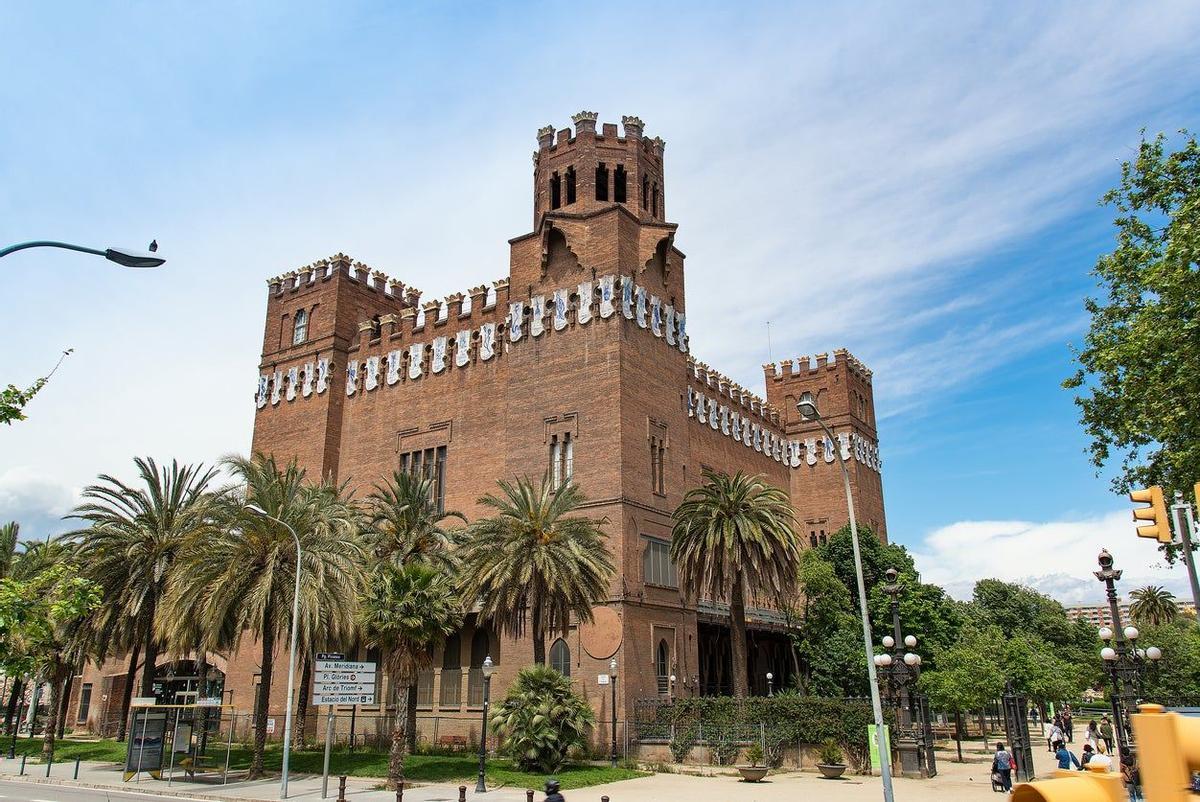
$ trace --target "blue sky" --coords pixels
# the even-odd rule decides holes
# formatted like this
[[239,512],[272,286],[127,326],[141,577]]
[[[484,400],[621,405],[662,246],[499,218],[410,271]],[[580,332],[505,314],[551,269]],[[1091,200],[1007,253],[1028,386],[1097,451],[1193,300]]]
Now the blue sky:
[[1180,573],[1156,567],[1154,549],[1133,539],[1127,507],[1090,467],[1070,396],[1059,387],[1086,322],[1081,305],[1096,256],[1111,247],[1111,214],[1096,203],[1138,144],[1139,132],[1195,128],[1200,105],[1200,7],[1193,4],[752,4],[261,4],[5,4],[0,71],[0,242],[47,238],[142,246],[155,236],[170,259],[167,269],[139,274],[71,254],[37,250],[4,259],[0,275],[6,333],[0,378],[22,384],[47,370],[64,347],[76,349],[22,424],[0,433],[0,517],[19,517],[30,535],[44,534],[97,472],[127,473],[134,453],[206,461],[248,447],[266,278],[341,250],[439,297],[506,273],[508,238],[527,231],[531,220],[529,157],[537,129],[586,108],[613,122],[634,113],[667,142],[667,211],[687,258],[689,324],[697,357],[758,388],[770,321],[774,359],[847,346],[874,369],[891,536],[913,548],[926,575],[962,595],[983,574],[1030,582],[1068,600],[1100,597],[1087,573],[1101,544],[1113,550],[1131,578],[1184,587]]

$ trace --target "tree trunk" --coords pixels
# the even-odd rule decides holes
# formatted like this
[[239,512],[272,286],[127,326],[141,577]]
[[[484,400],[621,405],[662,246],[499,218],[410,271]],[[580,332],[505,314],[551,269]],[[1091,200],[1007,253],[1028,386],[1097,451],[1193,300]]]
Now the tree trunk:
[[733,695],[738,698],[743,698],[749,695],[747,656],[747,641],[744,594],[741,572],[734,576],[733,586],[730,597],[731,661],[733,688]]
[[[404,776],[404,757],[408,740],[406,732],[408,720],[409,696],[407,692],[396,694],[397,709],[394,718],[389,758],[387,788],[394,790],[398,784],[402,785]],[[404,683],[403,687],[408,687],[408,683]]]
[[255,704],[254,739],[252,761],[248,775],[248,779],[257,779],[263,776],[264,772],[263,760],[266,737],[267,716],[273,666],[273,652],[275,640],[273,608],[269,603],[264,616],[264,624],[262,638],[261,678],[258,697]]
[[532,622],[533,660],[535,665],[546,665],[545,635],[542,624],[542,613],[539,605],[535,605],[532,614]]
[[19,703],[23,695],[26,688],[26,682],[20,677],[14,679],[5,716],[5,730],[6,734],[11,734],[14,730],[14,721]]
[[293,748],[302,748],[305,742],[305,729],[312,678],[312,661],[307,654],[301,655],[302,669],[299,696],[297,700],[297,718],[293,733]]
[[158,650],[158,644],[154,629],[154,622],[156,610],[156,600],[152,598],[149,602],[146,617],[146,625],[143,648],[144,660],[140,696],[149,697],[154,695],[153,688]]
[[[209,669],[206,650],[200,647],[197,651],[200,657],[197,663],[197,701],[208,697],[207,676]],[[206,751],[208,730],[208,708],[203,708],[198,711],[199,729],[198,737],[196,742],[198,754],[204,755]]]
[[417,686],[415,682],[409,684],[406,690],[407,701],[406,724],[407,748],[410,754],[415,753],[417,737]]
[[44,727],[43,743],[42,750],[43,759],[49,760],[53,757],[55,742],[55,737],[57,733],[62,704],[63,689],[68,677],[68,669],[58,664],[52,666],[49,684],[52,695],[48,705],[47,720]]
[[131,651],[121,699],[120,718],[118,723],[117,738],[118,743],[125,741],[132,695],[134,678],[135,677],[141,650],[141,645],[140,641],[133,646]]
[[60,739],[64,737],[67,718],[71,684],[75,671],[70,667],[67,672],[62,693],[60,702],[58,708],[58,718],[57,737]]
[[962,744],[963,731],[964,725],[962,711],[956,711],[956,724],[955,737],[957,748],[958,762],[963,763]]

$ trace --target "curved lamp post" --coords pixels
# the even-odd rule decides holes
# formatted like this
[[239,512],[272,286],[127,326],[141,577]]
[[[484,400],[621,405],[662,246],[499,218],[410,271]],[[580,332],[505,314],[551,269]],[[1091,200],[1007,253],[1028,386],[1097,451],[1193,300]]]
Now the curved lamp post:
[[300,583],[301,544],[295,529],[288,523],[268,513],[259,506],[252,504],[246,504],[244,509],[283,525],[290,532],[295,542],[296,550],[295,582],[292,609],[289,661],[282,763],[280,799],[286,799],[288,788],[291,737],[292,729],[292,698],[294,690],[294,679],[297,650],[296,631],[297,627]]
[[[843,477],[849,517],[865,654],[876,734],[876,740],[880,763],[881,777],[885,802],[894,802],[890,761],[885,741],[882,708],[878,684],[861,557],[849,472],[840,448],[834,447]],[[802,419],[817,422],[830,443],[836,443],[833,433],[821,417],[811,392],[804,392],[797,404],[797,409]]]
[[124,248],[107,248],[102,250],[56,241],[31,241],[12,245],[0,250],[0,258],[14,252],[31,248],[44,247],[64,249],[100,256],[120,265],[133,268],[151,268],[161,266],[166,260],[156,254],[157,248],[156,241],[151,243],[148,251]]
[[481,670],[483,681],[483,706],[479,756],[479,762],[476,793],[483,793],[487,791],[485,783],[485,766],[487,750],[487,734],[488,712],[490,700],[490,680],[494,670],[494,665],[490,655],[485,657]]

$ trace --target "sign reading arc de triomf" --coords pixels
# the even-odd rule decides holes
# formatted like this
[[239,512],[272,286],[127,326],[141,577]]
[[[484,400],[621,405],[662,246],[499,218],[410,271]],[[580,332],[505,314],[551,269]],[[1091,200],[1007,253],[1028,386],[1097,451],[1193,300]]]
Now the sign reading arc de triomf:
[[[598,129],[596,113],[574,115],[575,130],[540,129],[534,159],[533,231],[513,238],[507,275],[440,300],[423,300],[418,290],[340,254],[270,279],[252,450],[299,462],[310,474],[346,482],[359,498],[399,468],[435,479],[439,503],[472,518],[498,478],[554,476],[576,482],[588,498],[584,513],[607,519],[608,544],[618,568],[598,622],[549,638],[548,660],[573,679],[604,721],[611,720],[609,688],[599,684],[614,654],[618,661],[618,719],[629,720],[637,699],[730,692],[728,608],[680,588],[668,555],[672,513],[705,469],[760,474],[789,492],[800,538],[814,546],[846,523],[846,504],[835,449],[847,456],[859,519],[886,538],[871,373],[846,350],[765,366],[765,401],[690,354],[684,286],[685,256],[676,246],[676,223],[667,222],[663,140],[646,138],[636,116]],[[477,669],[488,654],[498,666],[491,691],[501,695],[517,670],[533,661],[530,641],[499,636],[473,614],[422,676],[417,699],[422,716],[438,716],[442,732],[477,733],[482,689]],[[751,692],[766,693],[766,671],[781,688],[792,672],[782,618],[766,600],[749,608]],[[222,676],[225,700],[248,714],[255,694],[258,646],[248,643],[227,659],[209,657]],[[117,712],[127,665],[117,659],[88,668],[78,681],[97,688],[88,723],[94,729]],[[158,691],[167,703],[194,693],[194,663],[160,658]],[[802,421],[794,405],[803,392],[811,392],[838,441],[826,442],[815,424]],[[282,715],[286,680],[286,643],[281,641],[270,708]],[[382,708],[356,710],[366,720]]]

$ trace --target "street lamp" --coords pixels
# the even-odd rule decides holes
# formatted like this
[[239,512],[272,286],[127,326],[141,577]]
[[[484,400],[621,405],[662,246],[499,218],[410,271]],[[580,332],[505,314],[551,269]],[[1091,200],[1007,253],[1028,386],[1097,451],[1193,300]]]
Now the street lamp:
[[286,800],[288,788],[291,736],[292,730],[292,698],[294,690],[294,679],[297,650],[296,630],[298,621],[301,562],[301,545],[297,533],[291,525],[254,504],[246,503],[244,509],[282,525],[290,532],[295,542],[296,550],[295,579],[292,609],[290,640],[290,649],[286,703],[280,798]]
[[888,595],[892,624],[892,634],[884,636],[881,643],[892,652],[882,654],[876,664],[881,668],[886,668],[887,696],[896,709],[898,729],[895,743],[903,773],[931,777],[936,774],[936,763],[929,746],[933,735],[927,728],[923,699],[915,687],[920,674],[921,656],[913,651],[918,643],[916,636],[902,634],[899,610],[899,598],[904,589],[899,580],[899,571],[890,567],[885,573],[884,593]]
[[156,254],[157,248],[156,241],[152,242],[148,251],[125,248],[107,248],[102,250],[56,241],[32,241],[12,245],[0,250],[0,257],[25,249],[40,247],[58,248],[102,256],[111,261],[126,267],[137,268],[151,268],[161,266],[166,260]]
[[770,671],[765,674],[768,686],[768,697],[773,696],[773,675]]
[[482,722],[479,755],[479,764],[476,793],[486,793],[485,778],[485,765],[487,749],[487,731],[488,713],[490,698],[490,680],[494,670],[494,665],[489,654],[485,659],[481,668],[483,680],[483,703]]
[[616,690],[617,674],[617,661],[615,655],[611,660],[609,665],[610,671],[609,675],[611,688],[611,711],[612,715],[610,745],[610,762],[612,767],[616,767],[617,763],[617,749],[616,745],[617,731],[617,714],[616,710],[617,698]]
[[[834,448],[843,476],[851,534],[864,645],[872,704],[884,797],[885,802],[894,802],[892,783],[890,761],[885,742],[882,708],[873,658],[874,654],[856,521],[854,510],[849,471],[840,448]],[[810,392],[804,392],[797,404],[797,410],[803,419],[816,422],[825,434],[828,442],[833,443],[835,439],[832,432],[821,417]]]

